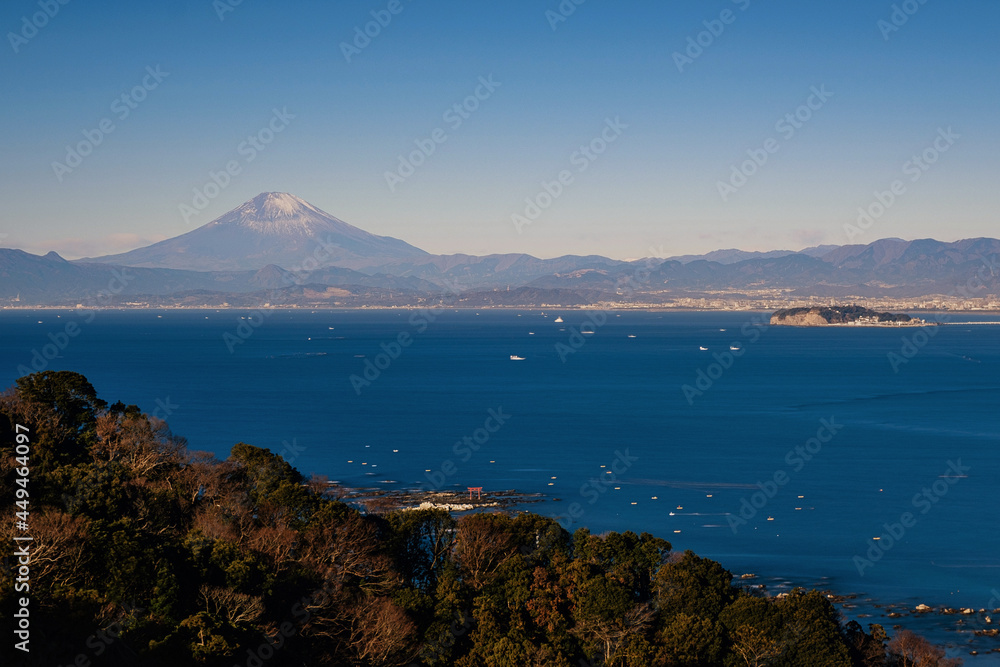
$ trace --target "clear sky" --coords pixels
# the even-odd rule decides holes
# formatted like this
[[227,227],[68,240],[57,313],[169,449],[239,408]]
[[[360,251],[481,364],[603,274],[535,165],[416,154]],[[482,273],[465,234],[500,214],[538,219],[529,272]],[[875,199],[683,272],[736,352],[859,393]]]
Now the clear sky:
[[[163,3],[8,0],[0,9],[0,245],[73,257],[119,252],[194,229],[263,191],[290,191],[340,218],[379,235],[393,235],[435,253],[601,254],[624,259],[737,247],[754,251],[886,238],[997,236],[1000,130],[1000,5],[995,0],[366,1],[171,0]],[[844,227],[899,181],[894,201],[863,232],[850,239]],[[412,175],[399,158],[420,149]],[[369,24],[370,40],[343,52]],[[935,164],[906,164],[926,151]],[[530,211],[526,198],[548,207]]]

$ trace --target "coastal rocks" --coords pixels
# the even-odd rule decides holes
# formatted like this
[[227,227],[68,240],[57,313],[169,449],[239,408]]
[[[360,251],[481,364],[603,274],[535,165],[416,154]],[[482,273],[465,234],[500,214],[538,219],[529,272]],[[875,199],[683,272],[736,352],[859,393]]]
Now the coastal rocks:
[[924,613],[929,612],[933,610],[933,608],[929,606],[924,604],[919,604],[915,609],[916,612]]
[[541,502],[545,496],[541,494],[528,494],[510,490],[485,492],[482,498],[470,499],[468,491],[458,490],[446,490],[428,491],[417,489],[375,489],[370,488],[345,490],[341,497],[343,501],[356,506],[366,512],[379,514],[401,510],[416,510],[441,509],[451,512],[462,512],[471,511],[481,508],[498,508],[511,510],[527,504]]
[[831,324],[819,313],[819,309],[813,309],[800,313],[794,313],[782,316],[782,311],[773,314],[770,320],[770,325],[801,326],[825,326]]
[[[425,501],[420,503],[418,507],[405,507],[401,509],[404,511],[442,509],[452,512],[468,511],[476,508],[478,505],[468,504],[453,504],[443,503],[439,504]],[[497,506],[497,503],[486,503],[479,506]]]

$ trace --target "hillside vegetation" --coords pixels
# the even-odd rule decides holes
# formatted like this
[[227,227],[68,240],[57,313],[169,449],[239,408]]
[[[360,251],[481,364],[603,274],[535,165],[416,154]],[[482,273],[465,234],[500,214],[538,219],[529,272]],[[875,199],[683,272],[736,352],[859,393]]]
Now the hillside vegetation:
[[[189,449],[163,422],[122,403],[106,404],[83,376],[69,372],[47,372],[24,377],[0,397],[0,533],[8,546],[16,535],[31,534],[30,591],[19,586],[23,572],[8,548],[0,576],[0,620],[6,636],[0,655],[1,664],[62,665],[364,666],[455,665],[464,667],[725,665],[826,666],[946,665],[940,650],[903,631],[890,639],[880,626],[844,625],[832,604],[819,592],[799,590],[781,599],[762,597],[734,584],[732,575],[718,564],[689,552],[675,553],[668,542],[648,534],[565,532],[555,520],[532,514],[468,514],[457,519],[440,510],[366,514],[335,499],[336,490],[321,479],[309,480],[269,450],[239,442],[225,461]],[[25,461],[17,456],[14,443],[26,427],[30,435],[28,530],[17,529],[13,519]],[[13,610],[30,595],[30,654],[12,648]]]

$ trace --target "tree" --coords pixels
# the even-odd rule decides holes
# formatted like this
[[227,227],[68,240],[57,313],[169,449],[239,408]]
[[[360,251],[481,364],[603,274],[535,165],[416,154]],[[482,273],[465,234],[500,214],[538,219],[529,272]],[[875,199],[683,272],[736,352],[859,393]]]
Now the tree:
[[828,599],[818,592],[796,589],[785,597],[778,599],[775,603],[780,613],[782,625],[781,643],[783,650],[781,664],[792,665],[807,663],[815,667],[851,667],[850,657],[841,632],[840,614]]
[[749,625],[742,625],[733,633],[733,651],[743,662],[747,667],[762,667],[781,654],[781,648],[778,642],[770,638],[763,632]]
[[870,626],[871,634],[865,632],[857,621],[852,620],[845,626],[844,637],[852,664],[862,667],[885,667],[886,657],[885,633],[880,625],[874,624]]
[[718,618],[723,609],[737,599],[739,590],[732,586],[732,574],[716,562],[699,557],[688,549],[678,560],[666,564],[660,569],[655,578],[659,607],[665,617],[681,613],[702,618]]
[[280,456],[272,453],[268,449],[255,447],[244,443],[239,443],[232,448],[230,458],[244,477],[245,488],[261,522],[270,523],[280,522],[295,526],[302,526],[308,521],[316,507],[316,499],[304,486],[304,477]]
[[613,665],[616,655],[624,639],[632,634],[643,635],[655,615],[649,604],[633,602],[633,592],[602,574],[598,574],[584,585],[576,597],[573,615],[576,625],[574,632],[585,638],[595,640],[601,647],[606,665]]
[[942,649],[933,645],[924,638],[908,630],[899,630],[889,643],[888,648],[891,659],[895,660],[899,667],[956,667],[962,664],[961,659],[947,659]]
[[[8,419],[31,429],[33,474],[39,477],[62,465],[86,462],[89,449],[97,440],[95,424],[97,417],[108,405],[98,397],[96,391],[83,375],[66,371],[47,371],[18,378],[16,391],[0,397],[0,411],[7,415]],[[9,451],[8,444],[14,441],[5,439],[2,445],[4,451]]]
[[455,553],[463,573],[468,579],[469,584],[475,589],[480,589],[505,560],[517,551],[516,541],[509,529],[510,519],[504,515],[479,513],[464,516],[458,520],[458,537],[456,543]]
[[390,530],[389,545],[396,568],[405,579],[414,587],[426,592],[432,591],[436,586],[438,577],[455,543],[455,532],[456,522],[449,512],[439,509],[419,510],[393,512],[386,517]]
[[666,560],[671,548],[670,543],[647,533],[638,536],[630,531],[619,533],[612,532],[604,536],[594,536],[584,530],[578,530],[573,539],[574,555],[581,560],[600,566],[624,586],[634,592],[635,600],[646,601],[651,598],[654,576]]
[[722,628],[711,620],[680,613],[673,616],[658,634],[658,662],[669,667],[700,667],[719,664],[722,653]]

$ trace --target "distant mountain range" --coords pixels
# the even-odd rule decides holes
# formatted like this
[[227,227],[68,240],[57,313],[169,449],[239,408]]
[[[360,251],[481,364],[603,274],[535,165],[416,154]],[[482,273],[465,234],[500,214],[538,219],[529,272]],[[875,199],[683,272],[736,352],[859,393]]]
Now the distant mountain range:
[[183,235],[122,254],[68,261],[54,253],[40,256],[13,249],[0,249],[0,305],[71,305],[94,302],[192,306],[299,305],[323,306],[412,305],[443,301],[468,306],[522,306],[607,304],[676,305],[692,299],[780,302],[813,298],[834,299],[996,299],[1000,293],[1000,241],[986,237],[949,243],[930,240],[882,239],[866,245],[820,246],[797,251],[748,252],[732,249],[665,259],[651,258],[628,262],[597,256],[571,256],[543,260],[525,254],[473,255],[433,255],[398,239],[374,235],[348,224],[294,196],[283,193],[263,193],[217,219]]

